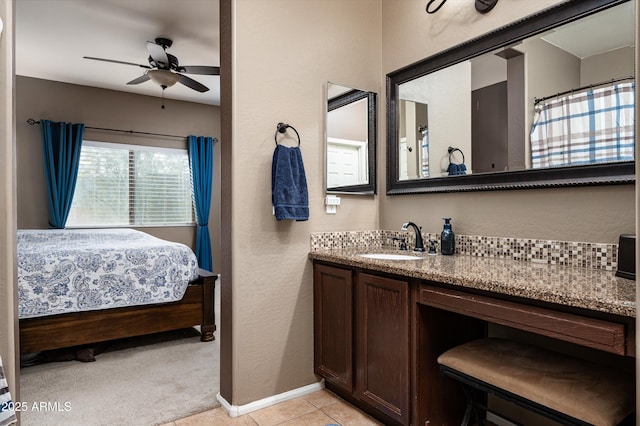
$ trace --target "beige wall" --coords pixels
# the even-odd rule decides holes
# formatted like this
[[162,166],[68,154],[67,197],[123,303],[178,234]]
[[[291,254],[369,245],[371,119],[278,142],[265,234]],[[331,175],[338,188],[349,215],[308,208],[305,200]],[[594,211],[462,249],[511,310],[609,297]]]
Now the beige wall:
[[15,236],[16,217],[15,202],[15,150],[13,121],[14,117],[14,84],[13,80],[14,58],[13,16],[15,8],[14,0],[0,0],[0,17],[4,23],[4,27],[0,41],[0,223],[0,353],[2,357],[4,369],[13,399],[17,401],[19,397],[18,380],[18,366],[19,362],[17,346],[18,321],[17,316],[17,292],[14,284],[16,279]]
[[[368,0],[328,0],[318,1],[276,0],[264,1],[232,0],[232,94],[232,188],[232,283],[223,275],[223,286],[233,285],[233,329],[226,329],[228,323],[222,322],[222,333],[233,333],[232,395],[225,390],[228,383],[222,383],[223,397],[235,405],[241,405],[318,381],[313,372],[312,293],[311,262],[307,259],[310,232],[377,228],[378,220],[375,196],[343,196],[337,215],[325,215],[323,201],[325,91],[327,80],[342,85],[380,93],[380,37],[381,19],[379,2]],[[310,218],[307,222],[275,221],[271,206],[271,163],[274,147],[274,133],[278,122],[290,123],[299,133],[309,192]],[[295,143],[293,139],[280,138],[287,145]],[[223,292],[223,304],[228,303]]]
[[[410,220],[422,225],[425,232],[439,232],[442,228],[442,217],[452,217],[454,233],[466,234],[616,243],[620,233],[634,232],[635,224],[634,185],[596,187],[500,191],[466,193],[380,196],[380,224],[382,229],[399,229],[403,222]],[[556,0],[516,1],[502,1],[487,15],[477,14],[471,2],[449,2],[435,15],[424,14],[424,0],[393,1],[382,0],[383,26],[383,74],[480,35],[560,1]],[[385,186],[385,164],[386,148],[382,142],[378,167],[381,186]],[[383,120],[379,134],[384,135],[385,124]],[[385,104],[380,102],[382,110]]]
[[[81,122],[90,127],[110,128],[184,136],[191,134],[220,138],[220,118],[219,107],[174,100],[165,100],[165,109],[161,109],[161,102],[159,98],[25,77],[17,77],[16,83],[17,193],[18,229],[48,229],[47,203],[40,127],[26,124],[27,118],[72,122]],[[172,148],[187,148],[186,139],[143,136],[85,129],[85,140],[160,146]],[[214,147],[214,172],[212,202],[209,219],[214,263],[214,270],[218,272],[220,244],[218,236],[220,231],[220,142]],[[181,227],[148,227],[140,229],[156,236],[185,244],[195,248],[195,226]]]
[[634,70],[634,47],[624,47],[618,49],[583,59],[581,62],[581,69],[580,73],[581,81],[581,86],[608,81],[614,78],[622,78],[635,75]]

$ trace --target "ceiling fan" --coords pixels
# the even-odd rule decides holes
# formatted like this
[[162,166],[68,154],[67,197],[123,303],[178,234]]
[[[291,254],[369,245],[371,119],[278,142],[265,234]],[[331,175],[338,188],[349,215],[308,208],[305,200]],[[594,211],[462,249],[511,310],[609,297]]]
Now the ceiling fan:
[[149,53],[148,61],[150,65],[145,65],[122,61],[84,56],[87,59],[116,63],[135,66],[146,69],[143,75],[126,83],[132,85],[139,84],[151,80],[162,87],[163,90],[174,85],[178,82],[190,88],[199,92],[206,92],[210,88],[183,74],[219,75],[220,71],[219,67],[211,66],[183,66],[179,64],[178,58],[166,52],[167,48],[171,47],[173,41],[167,38],[158,37],[152,42],[147,41],[147,49]]

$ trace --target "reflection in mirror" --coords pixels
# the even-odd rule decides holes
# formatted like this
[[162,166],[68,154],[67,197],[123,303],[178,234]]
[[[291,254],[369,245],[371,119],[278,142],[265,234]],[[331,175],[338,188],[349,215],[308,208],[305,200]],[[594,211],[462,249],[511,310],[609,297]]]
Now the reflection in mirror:
[[[515,186],[542,186],[551,178],[553,185],[596,184],[633,180],[634,142],[634,100],[635,0],[599,0],[588,6],[576,1],[550,9],[531,19],[526,19],[388,75],[389,100],[388,121],[389,162],[388,193],[446,191]],[[524,39],[518,34],[535,34]],[[582,16],[576,20],[566,19],[572,16]]]
[[400,152],[399,170],[400,180],[423,178],[429,176],[428,116],[428,104],[402,99],[399,108],[399,114],[401,122],[406,124],[398,130],[400,130],[399,139],[400,144],[399,148]]
[[[399,175],[399,180],[446,176],[449,164],[448,146],[453,146],[465,153],[470,153],[471,129],[470,112],[468,96],[471,86],[468,80],[469,64],[464,62],[400,85],[398,89],[400,102],[399,107]],[[418,149],[410,150],[404,147],[403,137],[410,138],[416,135]],[[420,127],[427,127],[425,137],[420,133]],[[405,163],[409,163],[409,173],[404,173]]]
[[327,82],[326,147],[325,151],[326,161],[326,192],[342,192],[366,194],[375,194],[375,157],[376,131],[375,118],[376,112],[375,93],[360,90]]

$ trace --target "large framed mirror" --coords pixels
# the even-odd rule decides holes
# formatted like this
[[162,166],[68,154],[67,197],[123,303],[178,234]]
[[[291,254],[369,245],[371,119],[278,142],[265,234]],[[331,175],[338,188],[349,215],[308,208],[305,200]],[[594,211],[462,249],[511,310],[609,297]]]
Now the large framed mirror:
[[570,0],[388,74],[387,79],[387,194],[465,191],[627,183],[635,181],[634,93],[635,87],[635,0]]
[[376,194],[376,118],[377,110],[375,93],[328,82],[326,90],[326,126],[325,157],[326,161],[325,186],[328,193]]

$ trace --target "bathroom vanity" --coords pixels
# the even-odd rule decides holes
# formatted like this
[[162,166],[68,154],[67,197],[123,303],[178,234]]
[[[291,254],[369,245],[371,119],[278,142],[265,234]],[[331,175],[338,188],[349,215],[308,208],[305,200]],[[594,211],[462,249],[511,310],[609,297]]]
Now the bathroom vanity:
[[565,342],[573,346],[610,354],[614,362],[628,361],[635,356],[635,281],[616,277],[612,271],[544,264],[507,259],[462,255],[447,256],[418,254],[415,260],[390,260],[366,258],[360,255],[367,249],[314,250],[309,254],[314,270],[314,316],[315,372],[324,378],[326,387],[386,424],[416,425],[435,424],[460,424],[466,401],[457,384],[441,375],[436,360],[441,353],[455,346],[487,335],[490,324],[496,324]]

